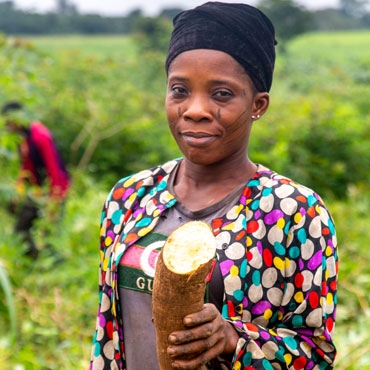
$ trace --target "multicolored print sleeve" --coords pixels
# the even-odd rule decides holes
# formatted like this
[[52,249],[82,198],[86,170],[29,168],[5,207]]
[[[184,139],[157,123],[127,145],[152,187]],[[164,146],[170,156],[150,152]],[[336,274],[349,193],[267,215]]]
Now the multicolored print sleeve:
[[[294,202],[286,201],[282,208],[281,198],[273,200],[274,206],[271,212],[257,215],[263,219],[263,236],[261,240],[262,231],[256,232],[251,237],[250,247],[247,252],[248,266],[242,309],[232,303],[233,297],[227,303],[229,315],[226,319],[233,323],[241,335],[231,369],[241,370],[260,369],[332,369],[336,352],[332,339],[336,313],[337,259],[335,227],[332,218],[319,197],[313,193],[307,197],[297,192],[293,196]],[[287,212],[289,202],[298,204],[294,213]]]
[[119,319],[115,302],[114,291],[114,278],[112,270],[112,258],[114,243],[120,229],[117,220],[117,212],[121,213],[117,202],[112,202],[115,192],[120,191],[122,185],[118,183],[107,198],[103,208],[100,229],[100,251],[99,274],[99,300],[98,311],[91,355],[90,370],[101,370],[109,368],[123,369],[123,342],[119,338],[122,332],[119,327]]

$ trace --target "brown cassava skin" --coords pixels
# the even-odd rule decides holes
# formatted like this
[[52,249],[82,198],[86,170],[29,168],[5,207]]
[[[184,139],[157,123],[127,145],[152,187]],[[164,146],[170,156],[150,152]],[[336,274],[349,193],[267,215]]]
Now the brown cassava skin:
[[[206,285],[205,280],[212,266],[212,259],[207,263],[199,267],[195,272],[188,274],[178,274],[168,269],[165,264],[163,258],[163,253],[160,253],[157,263],[153,289],[152,303],[153,315],[153,319],[156,330],[156,341],[158,362],[161,370],[172,370],[172,360],[167,354],[167,348],[169,345],[168,338],[169,334],[175,331],[187,329],[182,322],[186,315],[200,311],[203,308]],[[202,366],[198,370],[205,370],[206,366]]]

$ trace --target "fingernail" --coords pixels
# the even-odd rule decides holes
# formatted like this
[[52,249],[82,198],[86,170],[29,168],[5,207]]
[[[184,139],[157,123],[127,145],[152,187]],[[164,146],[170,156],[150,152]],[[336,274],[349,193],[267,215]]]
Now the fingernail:
[[170,347],[168,347],[167,350],[167,354],[171,356],[172,355],[174,354],[174,349]]
[[184,318],[183,323],[184,321],[184,325],[191,325],[192,324],[192,320],[189,318]]

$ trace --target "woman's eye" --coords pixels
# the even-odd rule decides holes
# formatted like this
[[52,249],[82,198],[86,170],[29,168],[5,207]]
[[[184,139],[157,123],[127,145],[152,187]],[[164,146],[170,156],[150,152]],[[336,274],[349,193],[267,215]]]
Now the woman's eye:
[[171,91],[173,95],[182,95],[186,94],[186,92],[185,88],[178,86],[173,86],[172,88],[171,86]]
[[232,96],[232,93],[229,91],[223,90],[219,90],[214,93],[214,96],[217,98],[228,98]]

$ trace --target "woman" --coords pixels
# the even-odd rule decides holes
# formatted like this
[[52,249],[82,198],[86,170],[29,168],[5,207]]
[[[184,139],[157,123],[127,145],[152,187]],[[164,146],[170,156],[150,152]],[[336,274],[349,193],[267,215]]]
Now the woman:
[[[209,369],[321,369],[333,367],[336,352],[332,339],[336,310],[336,237],[333,221],[321,198],[313,191],[250,160],[248,154],[248,144],[253,122],[263,116],[268,107],[275,57],[274,29],[269,19],[257,9],[248,5],[211,2],[176,15],[166,62],[168,80],[165,106],[170,129],[184,157],[120,180],[108,196],[103,212],[101,228],[100,303],[91,364],[91,369],[158,369],[155,351],[155,335],[151,317],[151,293],[156,257],[167,235],[182,223],[194,219],[207,220],[212,226],[218,243],[217,264],[209,284],[209,301],[201,310],[183,319],[188,330],[171,333],[168,353],[172,356],[174,369],[195,369],[205,363]],[[183,358],[184,353],[192,355]]]

